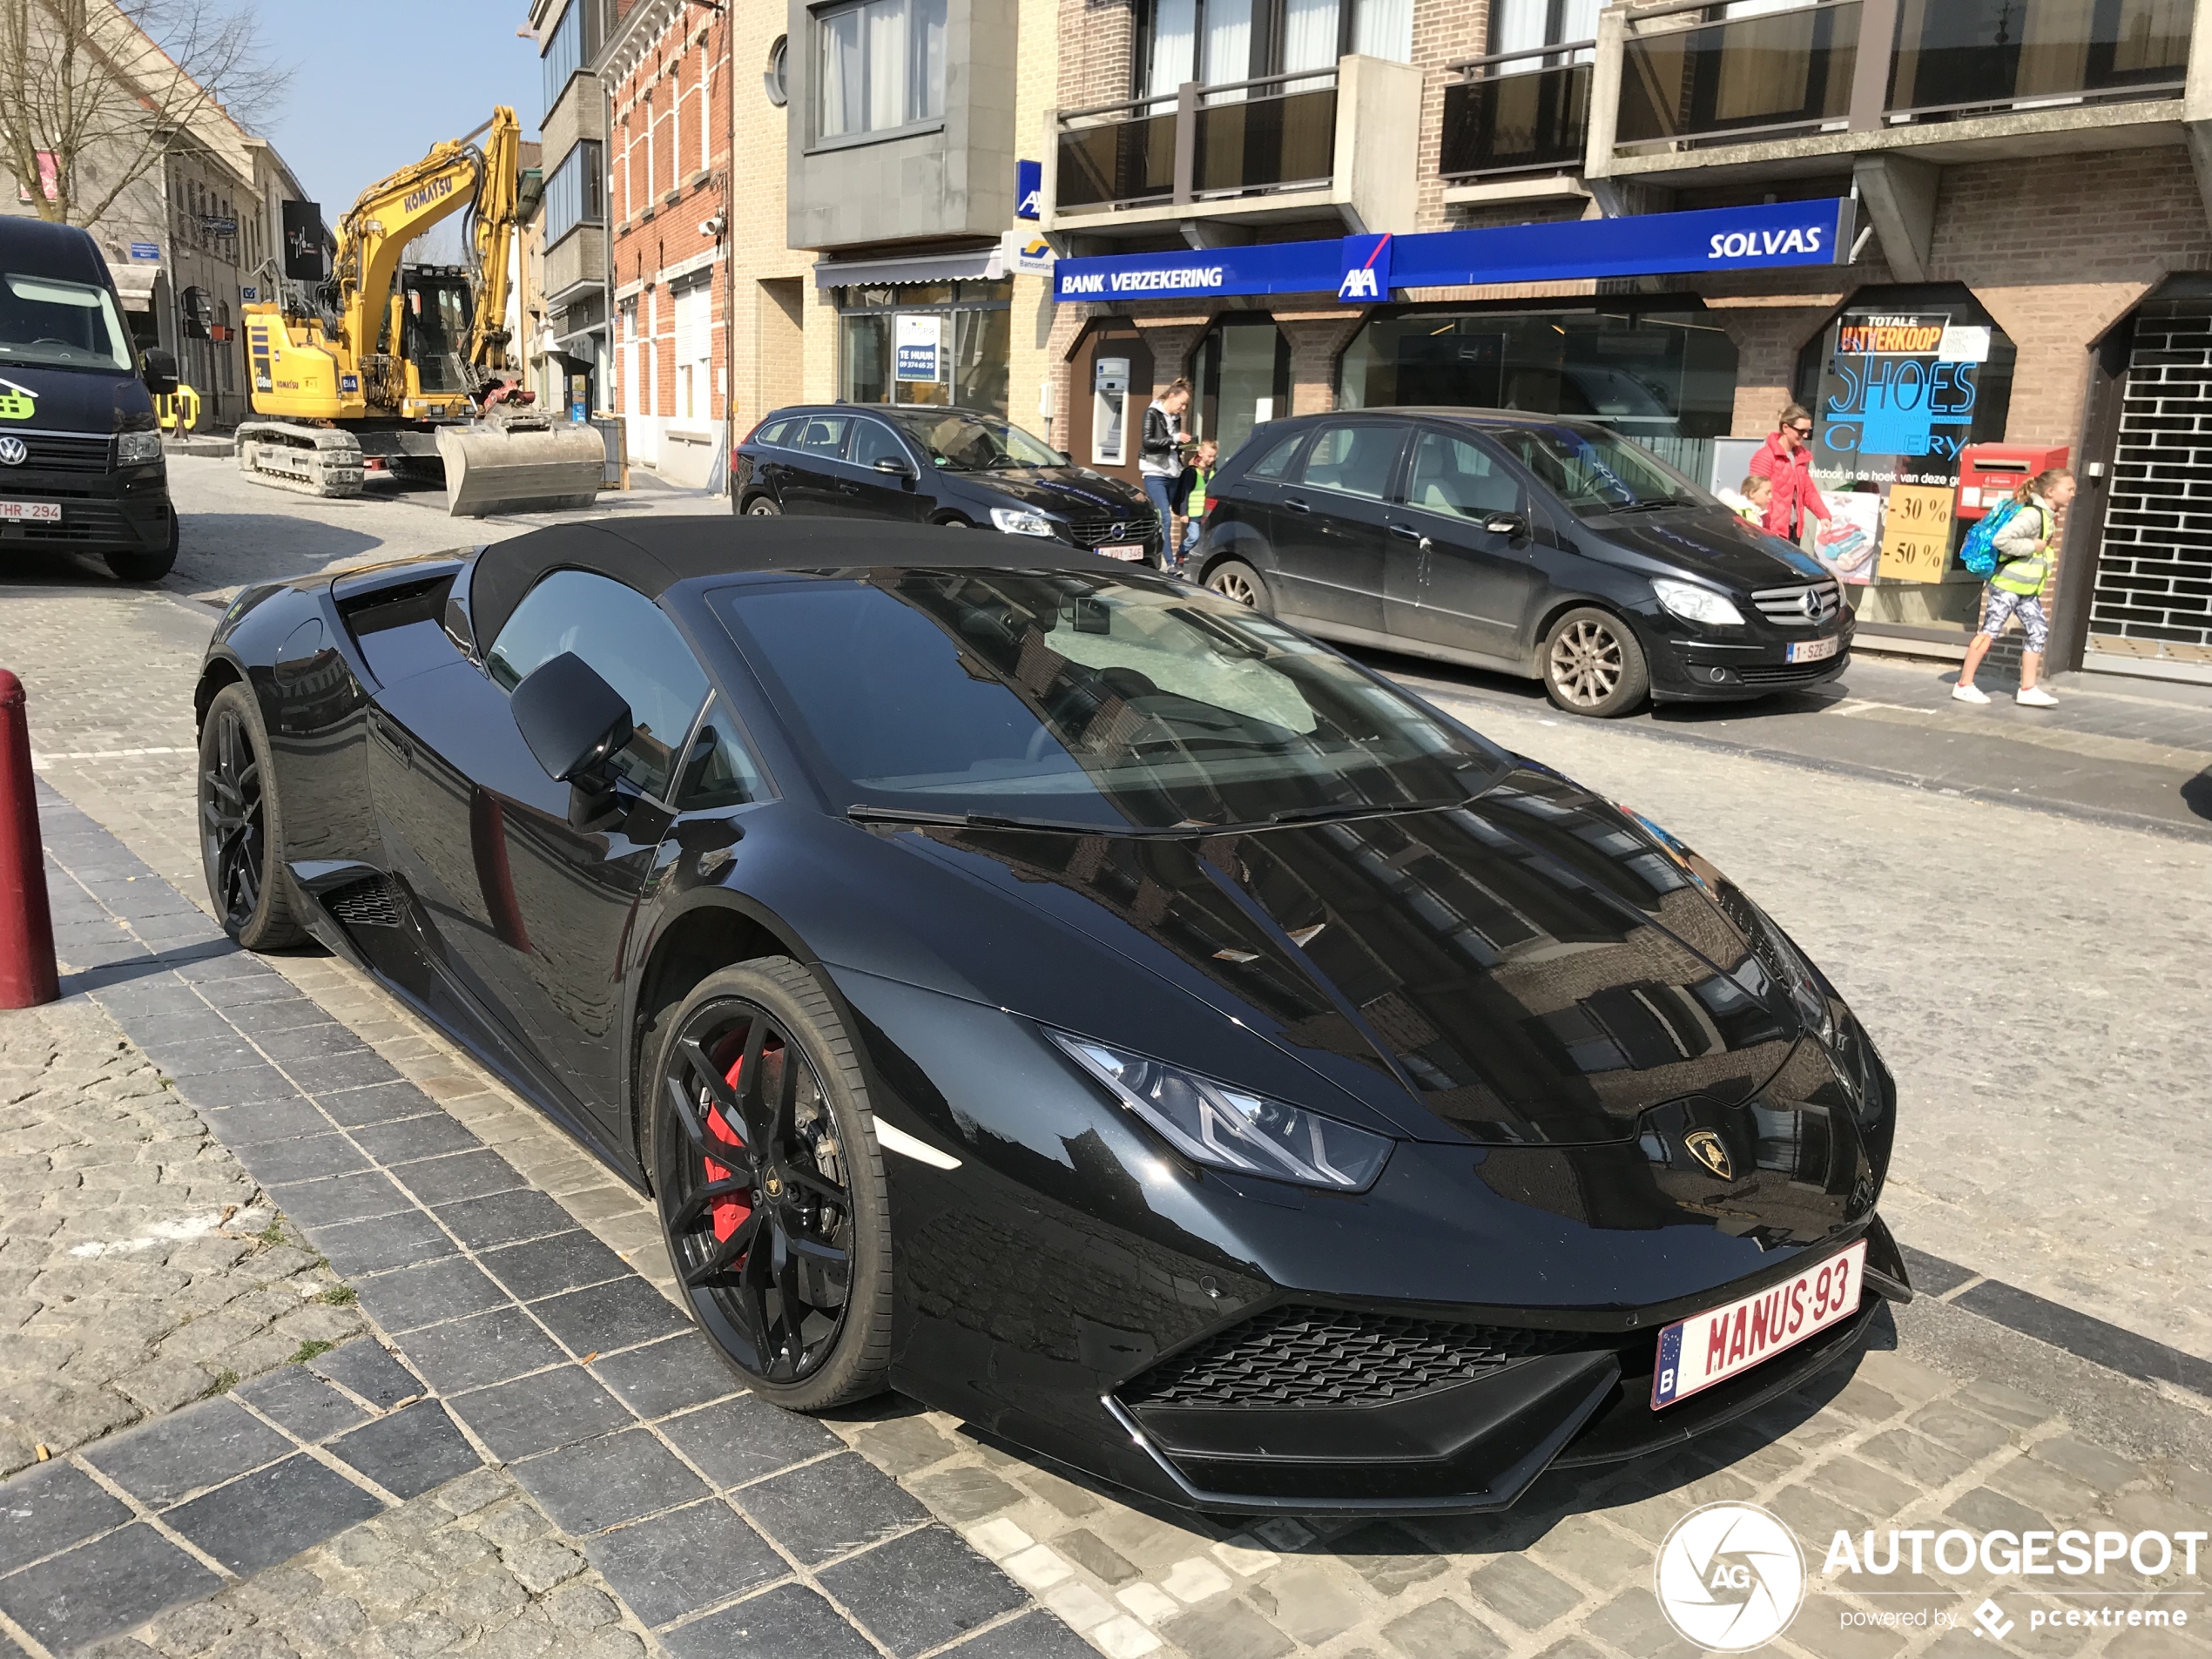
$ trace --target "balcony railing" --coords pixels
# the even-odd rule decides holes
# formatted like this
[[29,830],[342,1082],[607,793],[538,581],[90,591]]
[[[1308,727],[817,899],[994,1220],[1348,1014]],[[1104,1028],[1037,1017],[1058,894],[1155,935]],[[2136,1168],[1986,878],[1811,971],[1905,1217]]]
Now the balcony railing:
[[1982,112],[2033,109],[2105,99],[2180,96],[2186,77],[2192,7],[2183,0],[1823,0],[1750,17],[1727,17],[1723,0],[1685,0],[1632,13],[1624,23],[1615,144],[1622,146],[1728,141],[1826,131],[1863,131]]
[[1057,212],[1198,200],[1325,186],[1334,168],[1338,96],[1337,71],[1332,69],[1294,72],[1211,86],[1186,82],[1177,93],[1064,112],[1060,118],[1055,203]]
[[1581,41],[1467,60],[1450,65],[1465,78],[1446,87],[1439,172],[1447,179],[1581,166],[1586,148],[1593,41]]
[[2192,6],[2169,0],[2028,0],[2020,17],[2007,14],[1993,23],[1971,6],[1928,5],[1922,26],[1908,38],[1907,18],[1900,17],[1885,111],[1891,123],[1995,108],[2043,106],[2089,99],[2180,95],[2186,79]]
[[1697,14],[1714,9],[1701,5],[1659,14],[1671,26],[1631,35],[1625,40],[1616,143],[1629,144],[1715,135],[1770,134],[1845,125],[1849,113],[1864,0],[1823,0],[1801,9],[1711,22],[1696,22]]

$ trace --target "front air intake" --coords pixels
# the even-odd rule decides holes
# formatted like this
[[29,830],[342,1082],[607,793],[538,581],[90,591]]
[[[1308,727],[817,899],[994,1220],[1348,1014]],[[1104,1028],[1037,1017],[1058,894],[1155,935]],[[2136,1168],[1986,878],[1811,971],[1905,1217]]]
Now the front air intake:
[[324,897],[325,907],[334,919],[349,929],[365,927],[395,928],[402,925],[403,914],[400,894],[388,880],[378,875],[349,885]]

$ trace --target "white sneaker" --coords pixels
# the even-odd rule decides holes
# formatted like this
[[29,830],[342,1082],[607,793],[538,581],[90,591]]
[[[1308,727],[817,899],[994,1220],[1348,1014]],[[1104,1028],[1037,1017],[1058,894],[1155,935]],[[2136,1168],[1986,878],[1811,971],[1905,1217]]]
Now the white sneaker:
[[1955,684],[1952,695],[1954,700],[1979,705],[1987,705],[1990,700],[1987,695],[1971,684],[1960,683]]
[[2055,707],[2060,701],[2040,685],[2023,689],[2016,693],[2015,700],[2018,705],[2037,707]]

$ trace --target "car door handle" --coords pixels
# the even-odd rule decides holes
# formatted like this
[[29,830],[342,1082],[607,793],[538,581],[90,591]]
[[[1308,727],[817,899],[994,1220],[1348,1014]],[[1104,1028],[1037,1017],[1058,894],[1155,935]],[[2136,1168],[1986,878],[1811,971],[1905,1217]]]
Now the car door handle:
[[403,766],[412,768],[413,745],[392,719],[380,711],[373,722],[373,727],[377,737]]
[[1309,514],[1312,509],[1305,502],[1291,498],[1285,498],[1283,503],[1286,509],[1301,514]]
[[1393,523],[1387,527],[1393,535],[1409,540],[1417,540],[1425,542],[1428,539],[1414,527],[1403,524]]

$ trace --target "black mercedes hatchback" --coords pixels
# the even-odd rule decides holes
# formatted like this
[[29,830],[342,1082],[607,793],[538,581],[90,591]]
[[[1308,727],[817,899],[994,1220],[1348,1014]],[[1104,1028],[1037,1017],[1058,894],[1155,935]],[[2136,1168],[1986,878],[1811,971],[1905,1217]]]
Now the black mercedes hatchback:
[[733,505],[738,514],[833,516],[982,529],[1048,539],[1130,563],[1162,567],[1166,537],[1143,492],[1120,479],[1082,468],[1010,421],[988,412],[954,408],[819,405],[781,408],[765,418],[736,449]]
[[1628,713],[1646,701],[1741,699],[1827,681],[1846,666],[1855,620],[1832,577],[1810,555],[1750,525],[1648,450],[1599,426],[1519,412],[1404,408],[1298,417],[1260,427],[1210,483],[1203,542],[1189,569],[1206,586],[1331,638],[1540,678],[1561,710],[1599,718]]

